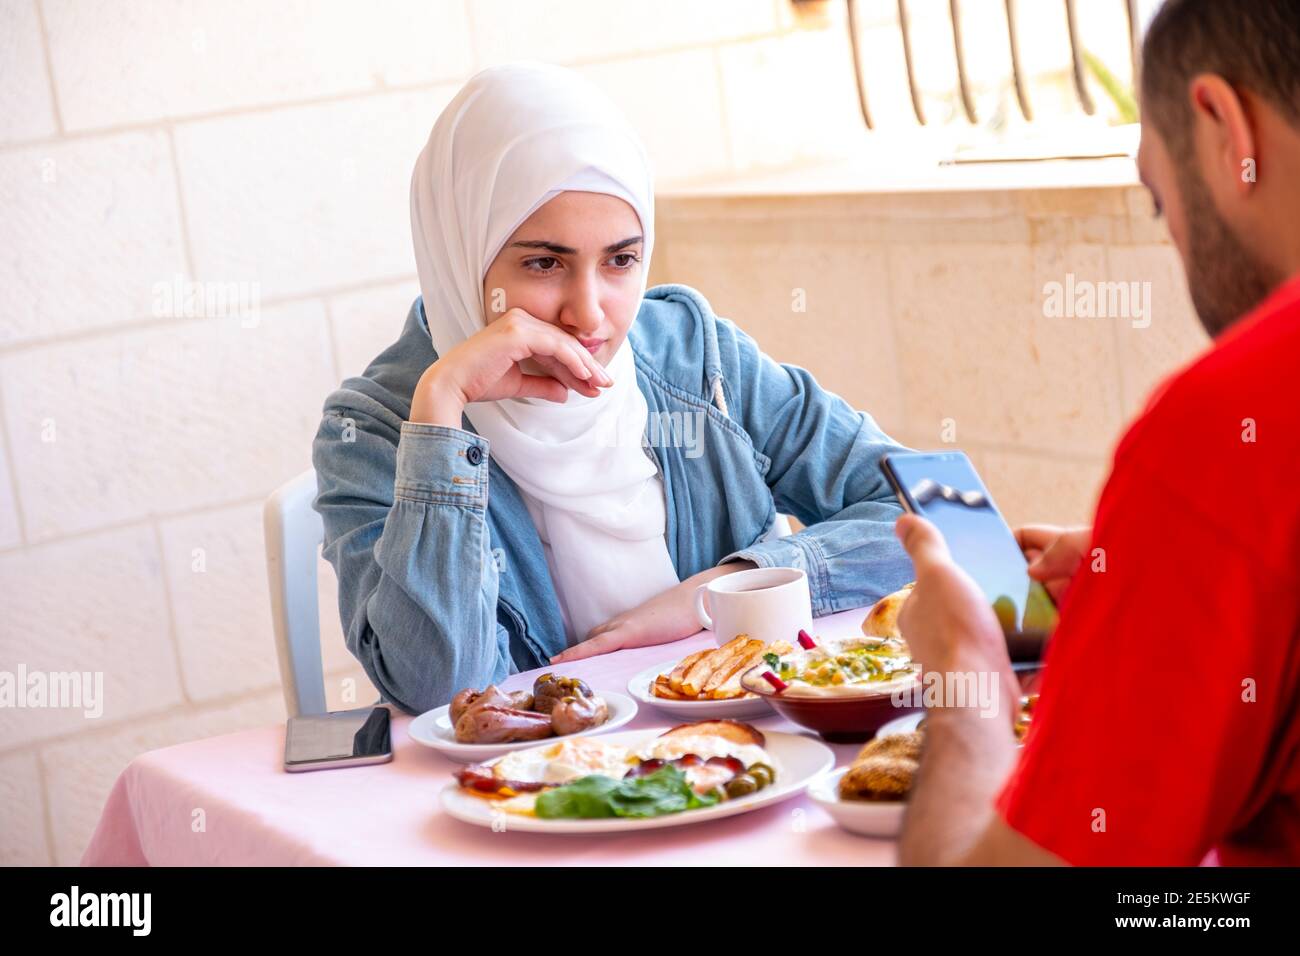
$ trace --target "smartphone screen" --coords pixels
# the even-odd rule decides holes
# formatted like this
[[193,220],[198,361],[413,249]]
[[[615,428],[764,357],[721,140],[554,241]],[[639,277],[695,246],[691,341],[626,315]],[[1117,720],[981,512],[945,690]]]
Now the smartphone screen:
[[392,758],[389,709],[381,706],[294,717],[287,722],[284,769],[292,771],[345,767],[384,762]]
[[974,579],[989,600],[1005,633],[1047,636],[1055,626],[1058,612],[1042,585],[1028,577],[1024,555],[966,454],[958,452],[940,453],[900,453],[887,455],[881,465],[905,509],[929,519],[942,533],[955,562]]

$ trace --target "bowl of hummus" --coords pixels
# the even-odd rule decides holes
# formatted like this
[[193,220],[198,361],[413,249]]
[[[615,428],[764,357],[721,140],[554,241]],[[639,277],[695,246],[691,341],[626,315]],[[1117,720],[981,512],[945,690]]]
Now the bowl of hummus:
[[851,742],[867,740],[887,721],[916,709],[919,696],[911,692],[919,682],[920,668],[911,660],[905,643],[899,638],[855,636],[835,639],[814,639],[814,646],[779,655],[771,653],[742,676],[741,686],[762,697],[779,713],[796,724],[815,731],[830,742]]

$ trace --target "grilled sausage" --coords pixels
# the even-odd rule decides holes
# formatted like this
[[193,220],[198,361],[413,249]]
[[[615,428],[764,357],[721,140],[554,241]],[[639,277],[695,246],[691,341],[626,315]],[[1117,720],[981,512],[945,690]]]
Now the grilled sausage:
[[501,743],[517,741],[543,739],[553,734],[550,716],[492,704],[470,706],[455,724],[456,739],[463,743]]
[[608,708],[606,702],[600,697],[589,697],[578,693],[562,698],[554,704],[550,717],[551,723],[556,735],[564,735],[582,732],[604,723],[608,718]]

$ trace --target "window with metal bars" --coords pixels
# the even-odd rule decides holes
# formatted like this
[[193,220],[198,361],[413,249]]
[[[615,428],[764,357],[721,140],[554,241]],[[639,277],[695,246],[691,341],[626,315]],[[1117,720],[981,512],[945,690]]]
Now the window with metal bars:
[[[1133,84],[1142,29],[1162,0],[976,0],[845,0],[853,81],[863,123],[868,130],[898,126],[900,98],[910,101],[908,123],[923,127],[954,125],[1000,129],[1004,143],[1011,135],[1004,130],[1013,118],[1032,137],[1042,131],[1027,129],[1071,119],[1071,114],[1115,125],[1137,121]],[[978,91],[969,63],[973,52],[984,68]],[[994,79],[988,74],[995,46],[1004,67]],[[935,73],[946,71],[950,81],[937,90]],[[882,125],[873,106],[891,106]],[[929,66],[929,84],[923,82],[920,59]],[[864,51],[864,32],[872,37],[873,47]],[[899,49],[902,56],[897,68],[888,71]],[[1067,82],[1072,103],[1064,104]],[[1101,53],[1089,49],[1090,42],[1104,49]],[[946,62],[935,68],[941,50]],[[984,94],[983,110],[977,92]]]

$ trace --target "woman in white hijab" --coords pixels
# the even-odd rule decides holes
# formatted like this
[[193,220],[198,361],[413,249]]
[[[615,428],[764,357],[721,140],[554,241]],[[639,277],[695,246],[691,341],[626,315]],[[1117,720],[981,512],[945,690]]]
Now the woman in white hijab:
[[[898,448],[864,415],[821,388],[806,370],[777,363],[685,286],[645,287],[654,240],[653,184],[644,148],[609,100],[579,75],[557,67],[517,63],[476,74],[441,113],[416,164],[411,184],[411,220],[421,291],[399,340],[328,398],[313,452],[320,489],[315,504],[325,523],[325,555],[335,566],[347,643],[386,698],[414,712],[444,703],[458,690],[500,680],[510,673],[623,648],[676,640],[696,632],[694,590],[713,578],[756,566],[806,569],[815,615],[866,604],[910,579],[910,569],[891,531],[899,509],[879,470],[879,455]],[[796,535],[774,537],[778,507],[808,526]]]
[[[653,238],[653,184],[643,147],[635,134],[602,93],[569,70],[538,64],[516,64],[479,73],[443,112],[415,166],[411,200],[414,246],[429,334],[440,357],[418,385],[411,420],[458,427],[464,413],[519,490],[539,532],[571,642],[592,635],[600,625],[679,584],[666,544],[664,491],[653,460],[637,442],[600,440],[614,433],[639,436],[646,430],[647,404],[637,385],[631,347],[626,338],[645,291]],[[547,274],[563,264],[569,273],[561,278]],[[732,563],[728,572],[752,565]]]

